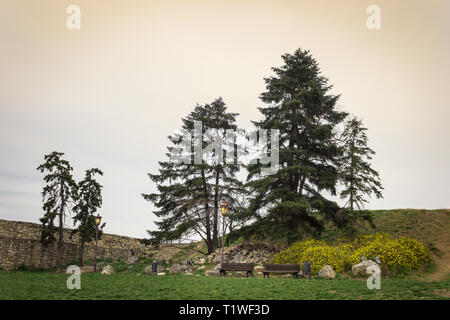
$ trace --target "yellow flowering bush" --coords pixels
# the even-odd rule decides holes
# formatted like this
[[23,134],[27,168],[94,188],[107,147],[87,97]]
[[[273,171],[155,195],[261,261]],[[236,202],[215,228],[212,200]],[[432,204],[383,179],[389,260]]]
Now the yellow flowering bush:
[[396,239],[385,233],[378,233],[373,235],[360,236],[355,240],[351,242],[340,239],[333,245],[328,245],[325,241],[311,239],[297,242],[288,248],[280,252],[274,256],[271,262],[283,264],[294,263],[300,264],[304,262],[311,261],[311,272],[317,272],[326,265],[329,265],[338,272],[350,271],[351,266],[360,262],[360,256],[364,255],[367,260],[374,260],[375,255],[378,255],[380,259],[387,269],[396,272],[407,272],[419,268],[432,259],[425,247],[418,241],[414,239],[402,237]]
[[350,261],[351,245],[339,242],[337,246],[330,246],[323,241],[319,240],[314,240],[301,241],[296,243],[287,249],[282,251],[275,255],[271,262],[276,263],[284,264],[293,263],[298,263],[300,264],[304,262],[311,261],[311,272],[318,272],[324,265],[329,265],[338,272],[343,272],[348,268]]
[[375,255],[378,255],[380,259],[387,269],[396,272],[408,272],[419,268],[425,264],[431,261],[431,256],[424,246],[418,241],[412,238],[400,237],[396,239],[385,233],[376,233],[378,234],[362,236],[355,240],[353,244],[354,249],[351,258],[352,264],[359,263],[361,254],[368,259],[373,260]]

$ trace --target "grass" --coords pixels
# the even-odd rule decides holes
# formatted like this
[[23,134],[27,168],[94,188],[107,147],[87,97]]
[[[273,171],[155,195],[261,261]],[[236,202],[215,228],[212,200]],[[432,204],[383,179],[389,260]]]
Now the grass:
[[[193,271],[195,276],[176,275],[154,276],[145,276],[144,271],[145,267],[151,265],[154,255],[142,257],[138,263],[130,265],[124,260],[108,260],[98,259],[99,264],[111,264],[117,273],[110,276],[88,273],[81,275],[81,290],[70,290],[65,286],[68,275],[56,273],[52,270],[43,271],[38,269],[22,266],[20,271],[10,272],[0,270],[0,299],[144,299],[154,300],[167,299],[171,300],[224,299],[274,299],[278,300],[291,299],[297,300],[306,299],[374,299],[382,300],[395,299],[450,299],[450,275],[447,271],[450,264],[450,235],[448,231],[450,227],[450,210],[424,210],[400,209],[398,210],[380,210],[372,211],[376,229],[371,228],[367,223],[359,225],[358,232],[365,233],[386,232],[396,237],[401,235],[418,239],[429,249],[433,256],[433,262],[423,270],[406,275],[400,274],[381,279],[381,290],[368,290],[364,279],[357,279],[348,274],[338,274],[335,280],[315,279],[310,280],[302,279],[271,278],[267,279],[256,278],[252,279],[232,277],[221,278],[204,276],[204,270]],[[167,263],[159,263],[160,267],[165,268],[167,273],[171,261],[184,260],[192,254],[186,249],[167,259]],[[331,227],[322,236],[323,241],[332,242],[344,235],[340,230]],[[216,263],[206,263],[206,268],[211,269]],[[85,265],[90,265],[93,261],[85,261]]]
[[147,276],[142,274],[120,273],[111,275],[91,274],[81,274],[81,290],[70,290],[65,286],[68,275],[49,272],[13,272],[1,271],[0,276],[0,299],[95,299],[146,299],[151,300],[166,299],[170,300],[225,299],[262,299],[267,300],[274,299],[278,300],[291,299],[297,300],[308,299],[450,299],[450,280],[435,282],[427,282],[411,279],[382,279],[380,290],[368,290],[365,280],[340,277],[334,280],[314,279],[310,280],[304,279],[272,278],[268,279],[256,278],[217,277],[173,275],[159,276]]

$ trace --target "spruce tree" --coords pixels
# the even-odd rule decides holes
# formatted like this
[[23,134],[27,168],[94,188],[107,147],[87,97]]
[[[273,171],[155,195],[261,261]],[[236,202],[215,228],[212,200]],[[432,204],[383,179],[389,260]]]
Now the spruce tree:
[[252,194],[249,211],[256,218],[257,222],[241,230],[241,234],[275,238],[281,237],[291,242],[301,237],[303,233],[321,233],[326,218],[334,221],[339,207],[336,203],[325,198],[323,190],[335,196],[338,177],[338,160],[341,152],[336,140],[336,128],[348,114],[335,109],[339,96],[329,93],[332,87],[321,73],[318,64],[309,52],[299,49],[293,54],[282,55],[284,65],[278,68],[272,68],[275,75],[265,79],[267,91],[261,94],[261,100],[269,105],[259,108],[264,120],[253,122],[258,129],[278,129],[280,133],[279,148],[279,168],[274,175],[262,175],[261,168],[269,166],[259,163],[248,166],[248,185]]
[[[217,247],[219,239],[219,210],[222,202],[227,202],[231,213],[235,209],[237,196],[244,190],[244,186],[235,176],[239,169],[237,161],[233,163],[225,163],[224,150],[207,152],[203,152],[200,159],[196,159],[196,150],[200,145],[198,140],[196,140],[194,131],[196,122],[202,122],[202,136],[206,137],[209,129],[225,129],[217,133],[217,138],[221,143],[225,143],[226,137],[226,129],[237,130],[235,122],[237,114],[228,112],[225,104],[220,97],[210,104],[198,105],[186,118],[182,119],[183,124],[180,133],[170,136],[171,143],[166,154],[169,160],[159,162],[160,168],[158,174],[148,174],[151,180],[157,184],[157,192],[150,194],[142,194],[145,199],[152,202],[158,210],[153,213],[162,220],[155,222],[159,230],[148,231],[150,236],[150,242],[156,244],[169,241],[182,240],[194,235],[198,236],[206,242],[208,253],[213,252]],[[184,161],[173,161],[173,156],[183,144],[183,137],[190,135],[194,141],[183,156]],[[208,144],[208,140],[203,137],[201,147],[205,148]],[[235,151],[232,158],[236,158]]]
[[[78,183],[76,203],[72,210],[75,214],[73,218],[74,227],[78,223],[78,227],[72,231],[71,235],[79,234],[80,241],[79,264],[83,265],[84,246],[86,242],[89,242],[95,239],[97,230],[97,226],[95,222],[95,215],[102,204],[102,197],[101,193],[102,187],[94,177],[96,174],[103,175],[102,171],[96,168],[91,168],[93,169],[86,170],[84,179]],[[101,238],[102,230],[106,223],[99,227],[99,238]]]
[[374,195],[378,198],[382,198],[382,186],[380,181],[378,172],[371,167],[370,161],[375,153],[367,144],[368,140],[366,133],[367,128],[363,127],[362,121],[354,117],[347,122],[341,137],[343,145],[343,152],[341,159],[340,179],[344,187],[340,193],[340,197],[347,200],[344,207],[349,209],[349,213],[353,214],[355,209],[364,210],[364,205],[367,201],[366,197]]
[[[63,242],[63,237],[64,219],[69,212],[71,206],[76,198],[76,184],[71,173],[73,170],[68,161],[61,158],[65,153],[53,152],[44,157],[45,162],[36,169],[42,173],[47,172],[44,178],[46,184],[42,190],[44,216],[40,220],[42,224],[41,241],[42,245],[47,245],[56,241],[55,233],[58,233],[56,256],[56,267],[57,271],[61,271],[61,254]],[[54,221],[56,217],[60,223],[56,228]]]

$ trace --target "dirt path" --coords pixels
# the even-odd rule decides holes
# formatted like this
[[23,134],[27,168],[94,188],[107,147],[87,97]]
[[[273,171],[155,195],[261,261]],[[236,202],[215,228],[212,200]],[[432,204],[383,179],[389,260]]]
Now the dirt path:
[[416,232],[420,230],[424,237],[424,244],[431,250],[433,260],[437,270],[424,279],[428,281],[437,281],[450,278],[450,210],[439,210],[437,211],[429,211],[423,214],[417,225],[415,227]]
[[439,255],[433,253],[433,260],[436,266],[436,272],[435,272],[427,277],[427,280],[432,281],[437,281],[450,278],[450,240],[449,215],[448,211],[447,214],[443,214],[436,217],[433,222],[434,224],[433,233],[432,231],[433,244],[439,251]]

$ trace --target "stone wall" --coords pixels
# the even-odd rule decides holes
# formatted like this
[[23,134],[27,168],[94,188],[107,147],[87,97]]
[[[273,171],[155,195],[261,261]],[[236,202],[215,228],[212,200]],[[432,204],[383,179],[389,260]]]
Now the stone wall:
[[[55,262],[56,244],[52,244],[46,247],[42,246],[40,242],[41,232],[41,225],[33,223],[4,220],[0,219],[0,268],[4,270],[13,270],[22,266],[40,268],[45,269],[55,267]],[[137,255],[144,255],[152,249],[140,243],[139,239],[128,237],[109,234],[104,234],[98,244],[97,258],[101,258],[116,259],[124,259],[128,257],[130,253],[130,249],[134,249]],[[78,264],[79,250],[79,241],[77,236],[70,238],[70,229],[64,229],[64,241],[61,260],[63,265],[74,264]],[[95,243],[85,243],[84,260],[93,260],[94,255]]]

